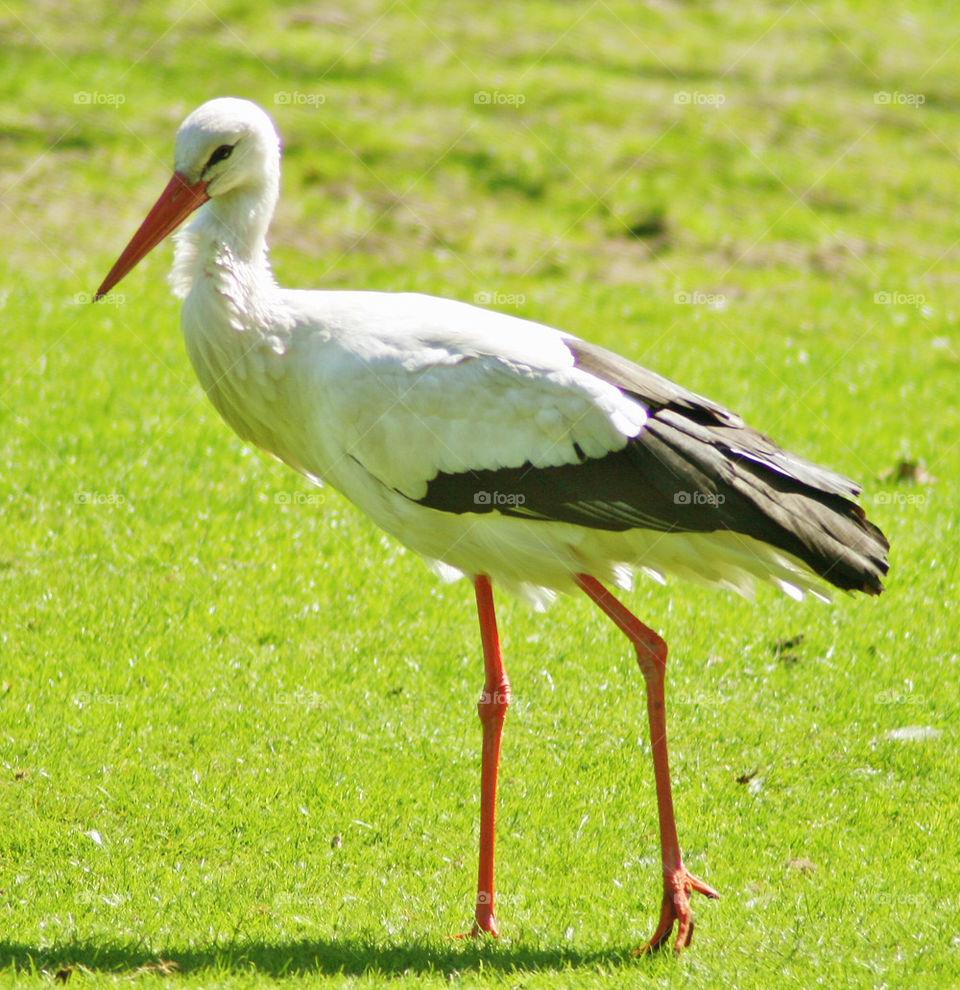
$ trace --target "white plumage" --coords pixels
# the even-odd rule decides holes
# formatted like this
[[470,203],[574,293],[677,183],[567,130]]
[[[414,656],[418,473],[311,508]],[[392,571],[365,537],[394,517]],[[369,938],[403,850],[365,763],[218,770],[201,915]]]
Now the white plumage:
[[[279,192],[280,145],[268,114],[247,100],[217,99],[202,105],[185,120],[176,137],[175,176],[97,293],[106,293],[138,260],[195,210],[193,221],[177,235],[172,286],[183,302],[182,323],[188,354],[205,391],[230,427],[313,480],[336,487],[389,533],[422,555],[444,579],[469,574],[477,588],[486,663],[484,782],[496,781],[496,756],[487,757],[494,721],[497,751],[503,713],[509,686],[500,664],[488,579],[541,605],[558,592],[583,588],[634,641],[652,696],[663,693],[646,655],[653,632],[624,622],[597,581],[628,588],[637,570],[661,581],[667,573],[749,595],[758,579],[769,581],[796,598],[809,591],[825,598],[829,586],[878,592],[887,542],[853,502],[856,485],[785,452],[721,407],[612,354],[550,327],[446,299],[407,293],[289,290],[277,286],[267,260],[266,235]],[[693,923],[675,890],[715,893],[685,871],[674,839],[662,832],[667,889],[660,926],[651,944],[660,945],[679,920],[678,947],[688,942]],[[492,895],[493,792],[483,800],[488,856],[482,844],[477,927],[496,934]],[[655,768],[669,791],[665,742],[654,740]]]
[[611,384],[576,367],[564,334],[550,327],[449,299],[406,293],[289,290],[278,287],[268,266],[265,239],[279,189],[279,142],[271,120],[251,103],[222,99],[204,105],[186,120],[177,137],[176,164],[188,177],[219,146],[248,127],[254,150],[239,164],[248,181],[216,195],[178,235],[172,283],[183,303],[182,326],[190,358],[204,388],[231,428],[312,479],[334,485],[390,534],[423,555],[444,576],[482,573],[538,606],[550,600],[553,591],[573,589],[573,574],[584,571],[628,589],[636,567],[657,575],[669,573],[751,595],[755,578],[769,579],[792,594],[797,588],[825,594],[824,584],[787,556],[745,536],[672,534],[643,530],[610,533],[566,524],[502,517],[453,515],[414,505],[438,471],[452,473],[530,464],[539,467],[577,463],[574,442],[591,459],[622,448],[645,427],[648,410]]

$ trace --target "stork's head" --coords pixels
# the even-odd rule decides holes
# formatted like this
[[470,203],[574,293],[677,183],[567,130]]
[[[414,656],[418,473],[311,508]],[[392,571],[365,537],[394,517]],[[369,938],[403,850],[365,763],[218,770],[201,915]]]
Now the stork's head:
[[248,193],[259,199],[268,200],[271,211],[279,174],[280,139],[273,121],[263,109],[251,101],[227,97],[208,101],[193,111],[179,127],[175,145],[175,171],[169,183],[97,291],[95,298],[99,298],[108,292],[151,250],[171,233],[192,213],[210,199]]
[[205,198],[218,196],[242,186],[260,187],[271,170],[275,169],[279,154],[280,140],[273,121],[261,107],[251,101],[227,97],[208,101],[193,111],[182,123],[177,133],[175,145],[175,172],[180,174],[189,187],[202,185]]

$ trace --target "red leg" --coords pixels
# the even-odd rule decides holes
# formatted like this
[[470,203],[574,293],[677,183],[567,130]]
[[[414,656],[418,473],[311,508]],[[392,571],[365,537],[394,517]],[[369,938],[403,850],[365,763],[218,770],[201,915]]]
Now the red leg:
[[482,574],[474,580],[485,667],[485,688],[477,707],[483,730],[481,785],[480,840],[477,899],[474,926],[469,935],[474,937],[484,931],[498,938],[498,930],[494,914],[494,852],[497,775],[503,722],[510,699],[510,685],[502,663],[490,580]]
[[682,863],[675,822],[667,754],[664,690],[664,678],[667,655],[667,644],[652,630],[643,624],[595,579],[586,575],[576,575],[576,583],[613,621],[635,646],[639,665],[646,682],[649,720],[657,796],[664,882],[664,890],[659,923],[653,936],[638,952],[651,951],[667,944],[676,920],[679,929],[674,948],[677,952],[691,943],[694,925],[689,905],[690,892],[696,891],[712,898],[720,896],[714,889],[691,874]]

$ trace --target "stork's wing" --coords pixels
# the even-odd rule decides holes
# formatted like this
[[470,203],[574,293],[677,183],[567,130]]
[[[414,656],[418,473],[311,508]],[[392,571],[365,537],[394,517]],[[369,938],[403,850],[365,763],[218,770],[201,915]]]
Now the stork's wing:
[[[574,338],[566,338],[579,368],[589,371],[645,406],[650,416],[643,430],[620,448],[598,458],[538,469],[527,464],[491,471],[436,475],[420,503],[448,511],[498,511],[614,530],[634,528],[694,532],[728,530],[747,535],[791,553],[839,589],[879,593],[887,568],[888,541],[853,500],[861,490],[852,481],[785,451],[724,408],[616,355]],[[520,493],[520,505],[470,507],[472,490]]]
[[[877,593],[886,569],[887,541],[854,501],[860,489],[849,480],[788,453],[726,409],[604,349],[542,326],[484,311],[487,349],[465,347],[456,335],[404,353],[368,357],[358,378],[355,409],[346,412],[349,454],[383,484],[425,507],[456,514],[495,512],[537,520],[560,521],[608,531],[647,529],[669,532],[735,531],[787,551],[837,587]],[[523,335],[542,336],[536,357]],[[502,330],[502,347],[490,344]]]
[[[498,477],[498,471],[517,480],[515,505],[522,504],[527,485],[536,483],[537,472],[597,463],[641,433],[649,415],[643,403],[578,366],[566,346],[534,359],[518,360],[507,346],[504,354],[477,353],[434,340],[398,354],[389,349],[344,362],[337,370],[337,432],[347,453],[381,483],[413,501],[429,505],[437,501],[432,488],[447,483],[450,504],[434,506],[452,512],[485,511],[482,480]],[[557,518],[549,503],[538,498],[533,514],[543,518]]]

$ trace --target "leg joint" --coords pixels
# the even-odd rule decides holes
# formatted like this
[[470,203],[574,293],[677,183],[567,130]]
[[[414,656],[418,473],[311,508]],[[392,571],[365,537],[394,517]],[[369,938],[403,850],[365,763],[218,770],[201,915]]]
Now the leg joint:
[[638,664],[645,677],[658,676],[662,677],[665,671],[667,660],[667,644],[662,638],[651,630],[645,628],[643,633],[631,638],[636,650]]
[[481,720],[485,721],[497,719],[502,720],[510,703],[511,697],[511,687],[509,682],[505,677],[500,683],[492,687],[486,686],[478,702],[478,713]]

